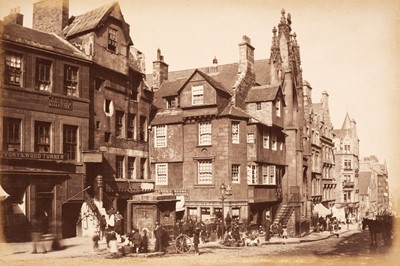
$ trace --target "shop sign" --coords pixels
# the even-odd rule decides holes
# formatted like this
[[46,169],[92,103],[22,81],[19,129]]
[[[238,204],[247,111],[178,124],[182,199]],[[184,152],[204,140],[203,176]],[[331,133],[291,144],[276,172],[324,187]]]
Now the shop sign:
[[2,151],[0,154],[0,158],[9,159],[20,159],[41,160],[67,160],[67,158],[66,154],[46,153],[27,152],[13,151]]
[[73,108],[73,103],[71,99],[69,99],[53,96],[49,96],[49,107],[57,108],[59,109],[72,110]]

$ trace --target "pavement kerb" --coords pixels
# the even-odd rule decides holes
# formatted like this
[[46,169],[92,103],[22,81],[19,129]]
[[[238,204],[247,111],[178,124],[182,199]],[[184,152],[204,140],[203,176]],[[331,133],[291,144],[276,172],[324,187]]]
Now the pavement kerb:
[[310,235],[310,234],[306,236],[302,239],[303,238],[291,238],[279,241],[266,242],[262,242],[261,245],[261,246],[266,245],[276,245],[289,244],[293,244],[306,243],[319,241],[328,239],[328,238],[336,236],[338,237],[338,235],[351,231],[351,229],[347,229],[342,231],[341,231],[338,233],[331,234],[314,239],[306,239],[306,237]]

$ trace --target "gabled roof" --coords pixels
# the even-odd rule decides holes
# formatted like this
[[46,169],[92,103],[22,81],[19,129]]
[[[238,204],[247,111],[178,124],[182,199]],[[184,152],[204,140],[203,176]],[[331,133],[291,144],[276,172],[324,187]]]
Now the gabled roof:
[[[73,19],[71,23],[62,30],[66,38],[70,38],[76,35],[84,34],[90,31],[94,30],[98,27],[102,25],[102,24],[110,15],[114,10],[121,12],[118,2],[112,2],[114,3],[107,4],[100,7],[87,12],[81,15],[70,18]],[[132,44],[132,41],[129,35],[129,32],[124,32],[127,39],[130,44]],[[125,28],[124,31],[129,31],[129,28]]]
[[245,101],[246,103],[257,102],[263,102],[272,101],[276,99],[278,91],[279,91],[279,86],[276,86],[264,85],[262,86],[252,87],[248,94],[246,99]]
[[2,39],[39,49],[62,54],[69,56],[73,56],[79,59],[90,60],[85,54],[68,42],[55,34],[51,33],[47,33],[35,30],[18,25],[13,23],[5,24],[2,22],[0,23],[4,25],[4,31],[2,35]]
[[[217,72],[215,73],[212,72],[212,67],[208,67],[196,68],[200,71],[204,73],[209,76],[222,85],[228,90],[230,94],[234,94],[233,93],[232,89],[238,77],[238,63],[233,63],[231,64],[217,65]],[[256,83],[260,85],[264,85],[269,84],[270,80],[270,71],[269,60],[265,59],[260,60],[255,60]],[[161,87],[165,84],[179,80],[185,80],[193,74],[196,69],[185,69],[187,70],[174,71],[168,72],[168,80],[162,83]],[[153,79],[152,74],[147,74],[146,77],[149,85],[153,85]]]
[[229,95],[232,95],[231,91],[224,87],[225,86],[211,77],[204,73],[199,70],[194,71],[198,73],[208,82],[208,83],[216,89]]
[[251,117],[251,116],[247,114],[247,113],[236,107],[230,104],[221,112],[219,116],[225,116],[234,117],[250,119]]

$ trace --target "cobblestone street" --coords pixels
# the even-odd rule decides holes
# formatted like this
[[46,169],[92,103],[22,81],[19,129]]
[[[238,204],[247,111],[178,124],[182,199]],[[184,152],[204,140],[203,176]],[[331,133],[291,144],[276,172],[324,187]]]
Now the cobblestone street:
[[225,247],[216,242],[200,244],[200,257],[193,254],[170,254],[154,257],[124,257],[117,259],[106,258],[107,253],[105,247],[105,243],[101,243],[102,252],[96,253],[92,251],[90,242],[67,246],[65,250],[34,255],[30,254],[30,245],[25,245],[8,256],[1,256],[0,264],[8,265],[26,265],[27,261],[32,265],[105,265],[109,264],[118,265],[134,264],[139,265],[241,265],[265,265],[265,262],[269,265],[284,264],[288,265],[299,264],[344,265],[350,263],[358,265],[399,265],[395,252],[400,247],[397,241],[391,246],[384,246],[381,239],[379,247],[370,247],[369,231],[359,231],[354,229],[341,234],[339,238],[331,237],[317,241],[305,243],[288,242],[287,244],[272,244],[253,247]]

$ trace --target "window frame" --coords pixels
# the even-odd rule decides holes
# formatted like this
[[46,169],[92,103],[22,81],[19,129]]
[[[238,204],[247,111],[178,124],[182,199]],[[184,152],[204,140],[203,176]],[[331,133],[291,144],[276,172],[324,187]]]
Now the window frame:
[[[155,184],[158,185],[168,185],[168,163],[159,163],[155,164]],[[160,174],[160,169],[158,168],[164,168],[163,171],[162,170]]]
[[156,125],[158,126],[154,126],[154,147],[156,148],[160,148],[167,147],[167,125]]
[[79,97],[79,67],[68,64],[64,64],[64,75],[63,79],[64,89],[64,95],[71,96]]
[[[235,144],[239,144],[240,142],[240,122],[236,121],[233,121],[231,124],[231,135],[232,143]],[[237,129],[234,128],[237,127]],[[236,129],[236,133],[235,131]]]
[[9,117],[3,117],[3,149],[6,151],[21,151],[22,143],[22,119]]
[[255,103],[256,107],[256,111],[258,111],[262,110],[262,106],[261,102],[257,102]]
[[213,161],[210,159],[206,159],[204,160],[199,160],[197,163],[197,184],[204,185],[214,184],[213,183]]
[[[255,165],[247,165],[247,184],[250,185],[255,185],[259,183],[258,176],[258,165],[254,164]],[[250,176],[249,174],[250,172]]]
[[24,68],[23,59],[23,55],[15,52],[7,51],[6,50],[4,61],[5,59],[4,79],[4,83],[10,85],[21,87],[22,87],[23,73],[23,66]]
[[127,163],[128,163],[127,168],[127,179],[131,179],[132,180],[136,178],[135,167],[136,157],[130,156],[128,156]]
[[253,133],[247,133],[247,143],[252,144],[256,143],[255,142],[255,134]]
[[262,166],[263,184],[268,185],[275,185],[277,184],[276,179],[277,175],[276,174],[276,166],[274,165],[264,165]]
[[232,164],[231,169],[231,177],[232,183],[240,184],[240,164]]
[[130,113],[128,113],[127,129],[127,138],[130,139],[134,139],[135,133],[134,134],[135,128],[135,124],[136,114]]
[[[204,105],[204,86],[202,85],[193,85],[191,89],[192,97],[192,106],[195,106]],[[201,90],[201,94],[200,92]]]
[[108,50],[114,53],[117,53],[118,37],[118,30],[114,28],[110,27],[108,28],[107,49]]
[[115,115],[115,136],[121,138],[125,137],[125,112],[116,110]]
[[206,121],[208,122],[199,122],[198,125],[198,145],[201,146],[211,146],[212,144],[212,125],[211,121]]
[[[52,90],[52,79],[53,73],[52,69],[53,63],[51,60],[49,60],[42,58],[36,58],[35,73],[35,86],[36,90],[43,91],[47,91],[51,92]],[[41,73],[44,71],[46,73]]]
[[[52,124],[49,122],[39,121],[35,121],[35,126],[34,124],[35,131],[34,146],[34,150],[35,152],[46,153],[50,153],[51,151],[51,136]],[[48,140],[43,143],[40,141],[43,137]],[[48,150],[46,152],[45,150],[41,151],[41,148],[46,148],[47,146]]]
[[270,149],[270,135],[268,131],[264,130],[263,133],[263,148],[266,149]]
[[177,107],[177,101],[176,97],[168,97],[167,99],[166,97],[167,105],[167,109],[172,109]]
[[[77,160],[78,158],[78,126],[71,125],[67,124],[63,124],[63,154],[67,154],[68,160]],[[66,138],[71,139],[67,142]],[[67,135],[71,134],[72,132],[72,137]],[[70,154],[73,154],[72,158],[71,158]],[[67,132],[68,129],[71,132]]]
[[277,117],[281,117],[281,100],[279,99],[277,99],[275,105],[276,111],[276,115]]
[[124,179],[125,177],[125,164],[124,166],[125,160],[125,156],[116,155],[116,167],[115,171],[116,175],[115,178],[118,179]]
[[278,149],[278,139],[276,135],[277,134],[270,134],[272,135],[271,138],[271,149],[275,151],[279,150]]

